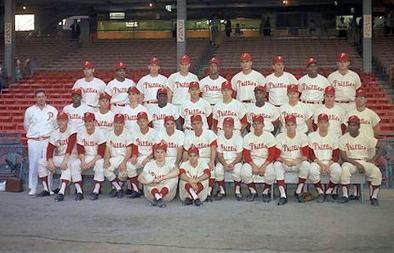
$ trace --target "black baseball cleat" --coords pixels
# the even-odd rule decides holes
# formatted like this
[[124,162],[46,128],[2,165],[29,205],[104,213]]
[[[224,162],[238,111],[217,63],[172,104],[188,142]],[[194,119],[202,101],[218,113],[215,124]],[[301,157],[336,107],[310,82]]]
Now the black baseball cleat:
[[163,208],[166,207],[166,203],[164,199],[163,198],[159,198],[161,199],[157,200],[157,205],[159,208]]
[[131,189],[127,189],[126,191],[125,189],[125,195],[131,195],[132,191]]
[[99,194],[92,192],[90,195],[90,200],[97,200],[99,198]]
[[184,203],[184,205],[188,206],[193,204],[193,200],[190,198],[185,198]]
[[299,194],[295,193],[296,198],[299,204],[300,203],[305,203],[304,196],[301,194]]
[[84,199],[84,197],[83,193],[77,193],[75,197],[76,202],[77,201],[80,201]]
[[222,200],[224,197],[226,195],[219,192],[215,195],[215,200]]
[[45,197],[50,196],[50,192],[48,191],[42,190],[44,191],[42,191],[35,196],[37,197]]
[[324,194],[319,194],[316,200],[317,203],[323,203],[325,200]]
[[239,201],[243,201],[243,197],[241,193],[235,193],[236,200]]
[[117,192],[116,189],[112,189],[110,193],[110,196],[113,198],[117,196]]
[[56,198],[55,196],[55,201],[60,202],[64,200],[64,194],[59,194],[61,193],[57,194]]
[[210,195],[209,194],[205,200],[205,202],[213,202],[213,197]]
[[326,194],[325,197],[325,202],[335,202],[335,200],[333,198],[332,194]]
[[131,193],[128,197],[132,199],[136,198],[140,198],[142,196],[142,192],[139,190],[140,191],[135,191],[133,189]]
[[338,200],[339,196],[338,194],[331,194],[331,196],[334,201]]
[[246,197],[246,201],[249,202],[253,202],[258,195],[256,194],[258,193],[251,193]]
[[124,196],[124,192],[121,188],[120,190],[118,190],[116,194],[117,198],[123,198]]
[[349,202],[349,198],[347,197],[343,197],[345,196],[341,197],[337,200],[337,203],[344,204]]
[[201,206],[203,204],[199,198],[198,198],[194,200],[194,205],[197,206]]
[[377,206],[375,207],[379,206],[379,202],[377,198],[371,198],[371,202],[369,203],[373,206]]
[[158,200],[157,199],[153,199],[155,200],[151,201],[151,206],[155,207],[156,206],[158,205]]
[[287,198],[281,197],[280,196],[278,203],[277,204],[278,206],[285,205],[287,202]]
[[359,196],[351,195],[349,196],[349,200],[352,200],[350,201],[355,200],[359,200],[360,197]]
[[60,189],[61,188],[57,188],[52,191],[56,194],[58,194],[59,193]]
[[266,194],[262,194],[262,201],[265,203],[269,203],[271,200],[270,193]]

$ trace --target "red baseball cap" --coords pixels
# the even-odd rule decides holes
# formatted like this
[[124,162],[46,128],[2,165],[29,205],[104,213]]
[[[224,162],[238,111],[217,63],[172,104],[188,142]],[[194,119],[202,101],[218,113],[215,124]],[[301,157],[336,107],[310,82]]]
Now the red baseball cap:
[[116,64],[114,68],[115,68],[116,71],[122,69],[126,69],[126,64],[122,63],[124,62],[120,62]]
[[114,115],[114,122],[120,123],[124,123],[125,121],[125,116],[123,115],[124,114],[118,113]]
[[199,89],[200,87],[199,86],[199,82],[195,81],[192,81],[189,85],[189,89],[194,89],[192,88],[196,89]]
[[142,111],[138,113],[137,116],[137,120],[144,119],[148,119],[148,116],[146,112]]
[[111,100],[111,97],[108,93],[104,92],[100,94],[99,99],[101,100],[102,99],[106,99]]
[[167,149],[167,145],[163,140],[159,143],[156,143],[153,147],[154,150],[164,150],[166,153]]
[[95,114],[90,112],[85,112],[83,118],[84,121],[94,121],[95,119]]
[[170,115],[168,115],[164,117],[164,121],[165,123],[169,121],[171,121],[175,122],[175,120],[174,116]]
[[339,62],[349,62],[350,60],[350,58],[348,54],[344,52],[341,52],[341,53],[337,55],[336,61]]
[[234,126],[234,119],[231,117],[228,117],[224,118],[223,122],[223,126],[226,125]]
[[159,94],[163,94],[167,95],[168,94],[168,90],[166,88],[162,87],[158,89],[157,92],[157,96],[161,95]]
[[360,88],[356,90],[356,97],[367,97],[367,92],[363,89]]
[[284,63],[284,58],[282,56],[278,55],[278,56],[273,57],[272,62],[273,65],[280,63]]
[[287,93],[294,92],[299,92],[298,85],[294,84],[291,84],[287,86]]
[[240,56],[240,60],[241,62],[244,61],[252,61],[253,59],[250,53],[242,53]]
[[222,91],[226,89],[230,89],[233,90],[232,87],[231,82],[230,82],[226,80],[226,81],[223,82],[221,86],[221,89]]
[[83,65],[83,68],[87,69],[91,69],[95,67],[94,66],[92,62],[86,61],[85,61]]
[[257,85],[254,89],[254,91],[257,91],[266,92],[266,87],[263,85]]
[[348,119],[348,123],[353,123],[360,124],[360,118],[358,116],[354,115],[350,116]]
[[296,117],[295,116],[290,114],[291,115],[286,115],[285,118],[285,123],[290,123],[288,122],[296,123]]
[[68,120],[68,114],[62,111],[63,112],[59,112],[57,116],[57,119],[60,120]]
[[199,150],[195,145],[191,145],[189,149],[188,150],[188,154],[194,153],[198,155],[199,155]]
[[312,64],[317,64],[317,60],[313,57],[312,57],[308,58],[308,59],[306,63],[307,67],[308,66]]
[[71,94],[72,95],[76,94],[77,95],[82,96],[82,90],[79,88],[74,88],[76,89],[72,89]]
[[328,95],[329,93],[331,95],[335,95],[335,88],[333,86],[329,86],[325,88],[324,93]]
[[198,121],[202,122],[202,118],[200,114],[195,114],[190,117],[191,122]]
[[329,118],[327,114],[323,113],[322,113],[318,115],[318,122],[325,121],[329,121]]
[[128,91],[129,95],[131,93],[137,94],[141,94],[140,93],[139,89],[135,86],[133,86],[129,88]]
[[149,62],[150,65],[160,65],[160,59],[157,57],[152,57]]
[[209,61],[209,65],[214,64],[219,65],[220,63],[219,59],[215,57],[212,57]]
[[261,115],[255,115],[252,117],[252,121],[255,122],[264,122],[264,117]]
[[186,55],[183,55],[180,59],[180,63],[184,65],[189,64],[190,64],[191,61],[189,56],[185,54]]

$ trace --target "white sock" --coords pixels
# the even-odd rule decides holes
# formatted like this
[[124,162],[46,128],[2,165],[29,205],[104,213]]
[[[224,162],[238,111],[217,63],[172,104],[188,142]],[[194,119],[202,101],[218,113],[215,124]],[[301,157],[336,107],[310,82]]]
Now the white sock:
[[380,188],[375,188],[373,191],[372,198],[373,198],[377,199],[378,197],[378,195]]
[[130,182],[128,179],[127,184],[127,189],[132,189],[132,187]]
[[337,187],[337,185],[333,188],[332,193],[333,194],[337,194],[338,185]]
[[194,200],[198,198],[198,196],[194,190],[195,189],[190,188],[192,189],[189,190],[191,195]]
[[279,189],[281,197],[286,198],[286,194],[285,189],[283,186],[279,186]]
[[118,183],[121,188],[122,188],[123,184],[123,181],[119,181]]
[[323,190],[322,189],[318,187],[317,190],[318,193],[320,194],[324,194]]
[[296,191],[297,194],[300,194],[303,189],[304,183],[299,183],[301,184],[298,184]]
[[358,196],[358,190],[357,185],[353,185],[353,194],[354,196]]
[[214,188],[210,187],[208,189],[208,196],[211,196],[211,193],[213,189]]
[[238,194],[240,194],[240,186],[238,185],[236,185],[235,189],[235,193]]
[[154,197],[158,200],[162,198],[162,197],[159,193],[155,193]]
[[326,194],[332,194],[333,188],[329,188],[326,190]]
[[121,190],[121,188],[117,181],[113,181],[112,184],[116,190],[117,191]]
[[222,186],[218,187],[220,188],[220,192],[221,194],[225,194],[225,191],[223,187]]
[[269,188],[265,188],[263,192],[263,194],[268,194],[269,190]]
[[76,183],[74,185],[76,189],[77,193],[82,193],[82,189],[80,184]]
[[134,191],[138,192],[139,190],[137,186],[133,183],[131,185]]
[[94,193],[99,194],[100,188],[100,183],[96,183],[93,191]]
[[348,198],[348,188],[345,186],[342,187],[343,196],[347,198]]
[[369,186],[369,193],[371,197],[373,193],[373,187],[370,183]]
[[48,188],[47,182],[44,180],[42,182],[44,190],[45,191],[49,191]]
[[66,184],[67,183],[63,182],[61,183],[61,187],[59,191],[59,194],[63,194],[63,196],[66,188]]
[[257,193],[255,189],[251,187],[249,187],[249,189],[252,194],[256,194]]

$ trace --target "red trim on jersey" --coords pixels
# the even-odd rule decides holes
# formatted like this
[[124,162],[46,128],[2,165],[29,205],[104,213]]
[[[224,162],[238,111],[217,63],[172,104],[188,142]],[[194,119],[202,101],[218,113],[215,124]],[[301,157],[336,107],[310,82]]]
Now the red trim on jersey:
[[79,144],[77,144],[77,151],[79,155],[84,154],[85,154],[85,149],[83,145]]
[[338,149],[334,149],[336,150],[333,150],[332,156],[332,160],[335,162],[338,162],[339,160],[340,154],[340,150]]
[[309,156],[309,147],[307,146],[305,146],[301,148],[301,151],[302,155],[308,158]]
[[249,163],[252,162],[251,153],[251,151],[246,149],[243,150],[243,155],[245,162]]
[[247,118],[247,117],[245,114],[243,118],[242,117],[240,121],[242,125],[246,125],[248,123]]
[[309,160],[314,161],[316,158],[316,156],[313,149],[309,147]]
[[98,145],[97,152],[97,154],[101,156],[103,158],[104,158],[106,147],[106,142],[103,143]]
[[163,187],[160,191],[161,196],[164,197],[169,193],[169,189],[167,187]]
[[218,122],[219,121],[213,118],[212,119],[212,129],[213,129],[217,128]]
[[211,176],[211,172],[209,168],[205,168],[207,169],[204,169],[204,174],[205,174],[210,177]]
[[132,144],[128,146],[131,146],[132,150],[132,156],[138,156],[138,146],[134,144]]
[[55,147],[52,143],[48,143],[46,155],[46,159],[48,160],[53,158],[54,152],[55,148],[56,150],[56,145]]
[[268,150],[268,156],[266,160],[270,163],[277,159],[278,150],[274,145],[273,147],[269,147]]
[[210,143],[210,147],[217,147],[217,140],[215,140]]
[[76,144],[77,139],[77,135],[75,132],[74,134],[70,135],[68,139],[68,142],[66,150],[66,154],[71,154]]
[[182,168],[180,168],[179,171],[179,175],[185,174],[186,172],[186,170]]
[[345,133],[347,129],[347,126],[345,124],[341,124],[341,128],[342,134],[346,134]]

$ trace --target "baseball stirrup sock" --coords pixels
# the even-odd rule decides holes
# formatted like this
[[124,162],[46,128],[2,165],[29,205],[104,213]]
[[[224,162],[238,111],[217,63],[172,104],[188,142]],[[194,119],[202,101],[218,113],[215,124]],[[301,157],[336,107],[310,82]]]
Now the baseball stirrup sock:
[[130,176],[129,181],[134,191],[138,192],[139,191],[138,186],[139,183],[138,178],[136,175],[135,177],[131,177]]
[[299,178],[298,187],[297,185],[296,193],[299,194],[300,194],[303,189],[304,185],[304,184],[306,180],[302,178]]
[[219,186],[219,191],[221,194],[225,194],[225,189],[224,180],[220,180],[222,181],[217,181],[217,182]]
[[343,197],[349,198],[348,197],[348,185],[343,185],[342,187]]
[[358,189],[357,185],[353,185],[353,194],[354,196],[358,196]]
[[160,191],[161,196],[164,197],[169,193],[169,189],[167,187],[163,187]]
[[162,197],[159,192],[157,188],[153,188],[151,191],[151,194],[158,200],[162,198]]
[[61,187],[59,191],[59,194],[63,194],[63,196],[68,182],[67,180],[62,180]]
[[75,182],[74,185],[76,189],[77,193],[82,193],[82,191],[81,182]]
[[280,194],[282,198],[286,198],[286,193],[285,184],[284,180],[277,180],[278,187],[280,192]]
[[116,190],[117,191],[121,190],[121,188],[117,181],[115,180],[114,179],[111,183]]
[[186,184],[185,187],[186,190],[194,200],[198,198],[197,194],[196,193],[190,184]]
[[314,184],[316,190],[319,194],[323,194],[324,192],[323,193],[321,182],[319,181],[318,183]]
[[250,193],[255,194],[257,193],[256,187],[254,183],[249,183],[251,184],[247,184],[248,188],[250,192]]
[[241,182],[235,182],[234,185],[235,183],[234,188],[235,186],[235,192],[236,194],[240,194],[240,190]]
[[40,179],[42,179],[42,184],[45,191],[49,191],[48,186],[48,177],[44,177]]
[[265,184],[264,187],[263,194],[268,194],[271,188],[271,185],[267,184]]
[[326,193],[327,194],[332,194],[333,191],[336,185],[331,181],[330,180],[327,188]]
[[99,182],[95,182],[95,186],[93,192],[98,194],[100,190],[100,186],[101,186]]
[[378,197],[378,195],[380,190],[380,186],[372,186],[373,190],[373,193],[371,197],[377,199]]

